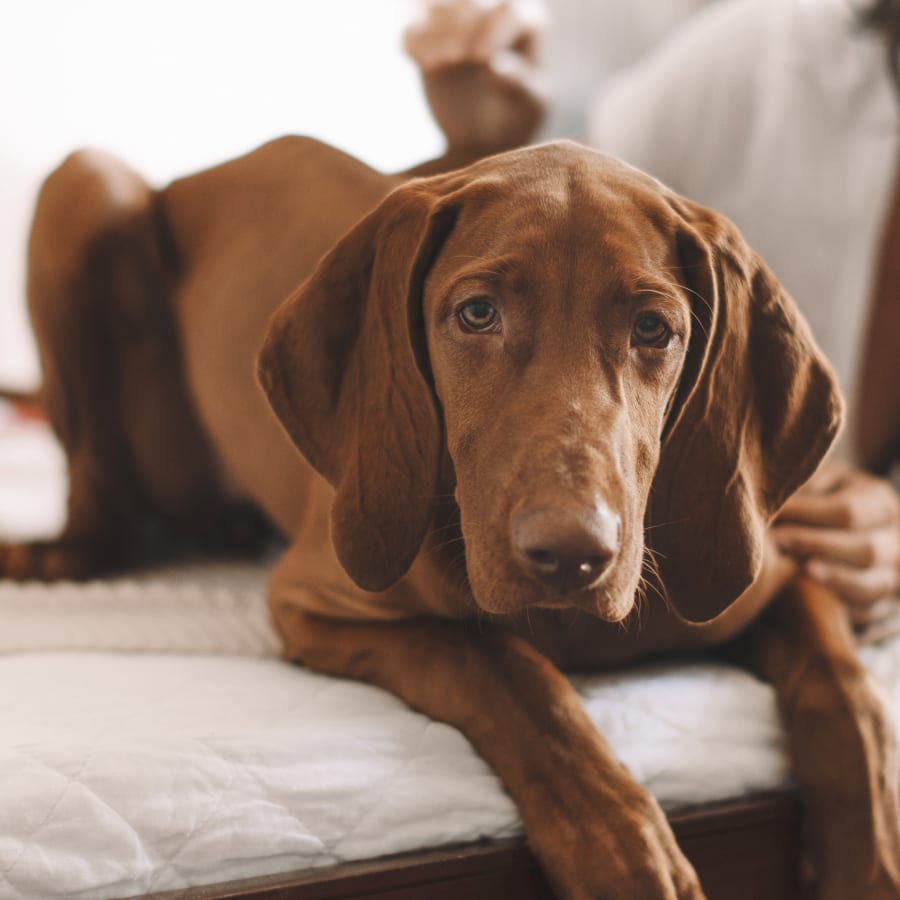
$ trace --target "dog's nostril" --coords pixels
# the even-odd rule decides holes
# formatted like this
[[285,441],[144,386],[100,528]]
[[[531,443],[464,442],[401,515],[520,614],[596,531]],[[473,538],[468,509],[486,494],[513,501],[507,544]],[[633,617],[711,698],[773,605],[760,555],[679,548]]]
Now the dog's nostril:
[[579,564],[578,569],[579,573],[586,576],[592,575],[602,569],[606,561],[606,558],[598,556],[594,556]]
[[584,589],[596,583],[611,564],[618,552],[620,537],[620,519],[604,503],[592,507],[571,509],[563,508],[529,508],[517,511],[512,520],[512,547],[520,566],[527,575],[562,593]]
[[549,550],[535,549],[526,549],[525,554],[534,565],[543,572],[552,573],[558,570],[559,566],[559,560],[556,554]]

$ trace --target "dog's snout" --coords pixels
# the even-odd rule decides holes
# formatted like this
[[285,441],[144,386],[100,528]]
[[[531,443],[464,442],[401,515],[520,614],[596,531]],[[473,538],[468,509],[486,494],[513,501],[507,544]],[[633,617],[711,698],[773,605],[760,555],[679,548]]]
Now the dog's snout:
[[620,531],[620,519],[604,502],[582,509],[546,508],[527,508],[516,512],[512,522],[512,545],[519,564],[529,576],[562,593],[588,588],[595,585],[610,565],[619,549]]

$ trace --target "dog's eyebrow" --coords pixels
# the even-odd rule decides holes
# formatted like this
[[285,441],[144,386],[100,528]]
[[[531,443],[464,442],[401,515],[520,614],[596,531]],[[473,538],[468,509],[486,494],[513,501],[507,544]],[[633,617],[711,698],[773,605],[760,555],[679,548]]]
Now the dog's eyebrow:
[[681,285],[671,282],[655,281],[636,281],[630,285],[629,299],[649,296],[658,297],[671,303],[681,304],[685,300],[684,289]]
[[470,260],[467,264],[460,266],[454,274],[452,285],[453,289],[468,281],[496,282],[520,270],[521,262],[515,255],[493,256],[474,256],[455,255],[452,260]]
[[673,282],[650,280],[637,280],[631,286],[631,292],[632,296],[646,295],[655,295],[672,302],[678,302],[684,299],[684,291],[681,286]]

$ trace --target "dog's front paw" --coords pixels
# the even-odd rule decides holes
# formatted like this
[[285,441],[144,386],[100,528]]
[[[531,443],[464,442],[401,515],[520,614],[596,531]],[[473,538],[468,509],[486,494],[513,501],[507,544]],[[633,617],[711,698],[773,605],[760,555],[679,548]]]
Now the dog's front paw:
[[[865,885],[862,890],[855,890],[852,896],[858,896],[862,900],[897,900],[900,896],[900,807],[895,777],[893,789],[884,790],[882,798],[882,814],[878,822],[875,862],[871,870],[866,873],[861,873],[861,880],[856,883]],[[822,891],[821,896],[822,900],[835,900],[848,894],[836,891]]]
[[844,853],[838,854],[832,849],[828,864],[823,866],[821,879],[813,879],[816,889],[815,896],[821,900],[846,900],[851,897],[860,900],[897,900],[900,896],[900,841],[897,829],[897,810],[892,809],[893,821],[887,822],[887,828],[881,831],[873,854],[860,853],[850,840],[846,840]]
[[574,819],[558,824],[556,832],[548,836],[545,847],[535,847],[557,896],[566,900],[706,900],[694,868],[679,849],[664,813],[649,794],[636,786],[628,800],[614,807],[596,811],[588,822]]
[[810,847],[819,900],[897,900],[900,896],[900,761],[898,755],[897,728],[889,699],[871,675],[860,668],[842,677],[836,697],[843,702],[820,709],[823,692],[807,695],[794,711],[796,733],[798,721],[815,740],[799,744],[805,753],[794,753],[795,769],[803,775],[804,799],[807,806]]
[[896,870],[892,873],[884,872],[880,873],[875,882],[864,896],[866,900],[896,900],[900,895],[900,879]]
[[819,883],[814,879],[812,883],[815,887],[814,895],[821,900],[846,900],[850,898],[857,900],[897,900],[900,896],[900,876],[896,869],[896,860],[892,871],[882,866],[870,878],[845,880],[841,879],[827,879]]

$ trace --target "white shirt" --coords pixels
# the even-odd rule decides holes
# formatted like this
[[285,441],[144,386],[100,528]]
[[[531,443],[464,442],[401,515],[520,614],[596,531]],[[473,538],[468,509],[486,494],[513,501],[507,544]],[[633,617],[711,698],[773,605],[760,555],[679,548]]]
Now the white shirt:
[[[655,52],[610,81],[592,106],[589,129],[591,143],[653,174],[679,192],[730,217],[795,298],[835,369],[852,413],[873,282],[900,149],[900,106],[888,73],[885,45],[879,36],[860,28],[854,6],[847,0],[729,0],[706,9],[677,30]],[[842,455],[853,456],[843,440]]]
[[546,87],[552,99],[541,135],[541,139],[566,138],[583,139],[587,128],[587,111],[597,91],[614,73],[650,51],[667,34],[680,23],[712,0],[545,0],[549,13],[549,26],[541,42],[541,65],[547,77]]

